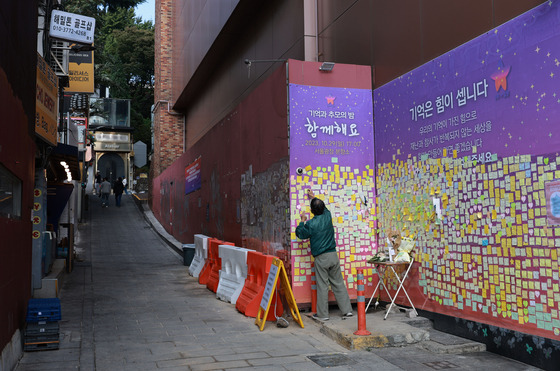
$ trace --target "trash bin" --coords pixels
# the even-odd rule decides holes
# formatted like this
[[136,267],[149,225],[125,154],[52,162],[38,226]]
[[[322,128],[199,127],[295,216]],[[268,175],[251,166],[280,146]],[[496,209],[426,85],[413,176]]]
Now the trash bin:
[[184,265],[186,266],[190,266],[194,257],[195,253],[195,245],[193,244],[183,244],[182,247],[183,251]]

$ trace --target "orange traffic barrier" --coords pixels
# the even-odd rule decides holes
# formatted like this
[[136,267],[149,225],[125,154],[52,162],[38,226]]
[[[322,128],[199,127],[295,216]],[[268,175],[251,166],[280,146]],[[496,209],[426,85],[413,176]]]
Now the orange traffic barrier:
[[365,298],[364,293],[364,282],[363,269],[357,269],[357,302],[358,324],[358,330],[354,332],[354,335],[372,335],[366,328]]
[[207,258],[199,274],[198,279],[199,284],[205,285],[207,284],[209,275],[211,271],[212,265],[211,260],[210,241],[213,239],[209,237],[208,242],[208,250],[207,254],[208,254]]
[[[259,309],[270,269],[274,257],[269,255],[263,255],[262,253],[254,251],[248,251],[247,258],[248,272],[243,289],[237,300],[236,305],[237,310],[249,317],[256,317]],[[270,310],[266,319],[270,321],[276,320],[276,316],[281,316],[283,313],[283,307],[280,299],[278,296],[278,290],[276,290],[271,300],[271,306],[275,306],[275,310]]]
[[222,265],[221,259],[219,255],[219,245],[227,245],[234,246],[234,243],[226,242],[214,238],[208,240],[208,245],[210,265],[207,282],[206,283],[207,288],[213,292],[216,292],[219,282],[219,273],[221,269]]

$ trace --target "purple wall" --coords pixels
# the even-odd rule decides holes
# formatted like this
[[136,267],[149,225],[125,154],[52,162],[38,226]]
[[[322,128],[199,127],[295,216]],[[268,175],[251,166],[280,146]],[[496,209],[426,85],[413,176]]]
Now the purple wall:
[[[560,2],[554,1],[543,5],[374,90],[375,130],[380,242],[391,228],[416,239],[416,256],[409,293],[419,308],[447,315],[553,339],[560,334],[558,257],[557,248],[560,244],[560,230],[553,214],[555,198],[554,189],[560,176],[558,151],[560,140],[557,130],[560,120],[560,61]],[[499,348],[512,349],[503,336],[496,335],[491,341]],[[530,347],[521,347],[529,353]]]

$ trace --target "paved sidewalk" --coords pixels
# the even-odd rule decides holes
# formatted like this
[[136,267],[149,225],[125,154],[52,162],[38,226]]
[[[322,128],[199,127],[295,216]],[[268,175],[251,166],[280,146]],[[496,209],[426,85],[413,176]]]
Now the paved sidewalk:
[[130,195],[123,195],[122,207],[116,208],[112,197],[110,208],[102,208],[98,196],[90,195],[90,204],[86,222],[80,226],[76,246],[78,256],[73,273],[66,275],[61,289],[62,319],[60,326],[60,350],[25,352],[16,371],[49,370],[94,370],[105,371],[250,369],[257,370],[322,370],[321,364],[329,365],[331,370],[431,370],[445,368],[461,370],[530,370],[529,366],[485,352],[462,355],[437,354],[415,346],[376,349],[371,351],[349,351],[324,334],[323,326],[303,315],[305,329],[292,322],[288,328],[277,328],[274,323],[268,321],[263,332],[259,331],[252,318],[248,318],[239,313],[234,306],[216,299],[215,295],[189,275],[180,255],[157,233],[164,233],[149,211],[142,214]]

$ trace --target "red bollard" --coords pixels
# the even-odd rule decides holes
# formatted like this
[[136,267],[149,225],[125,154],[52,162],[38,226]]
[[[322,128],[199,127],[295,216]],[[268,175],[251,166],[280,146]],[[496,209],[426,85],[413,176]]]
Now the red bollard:
[[316,314],[317,308],[316,309],[317,304],[317,288],[316,283],[315,268],[314,265],[311,269],[311,311]]
[[363,269],[357,269],[357,302],[358,324],[358,330],[353,333],[355,335],[361,335],[363,336],[372,334],[366,329],[366,315],[365,311],[364,282]]

